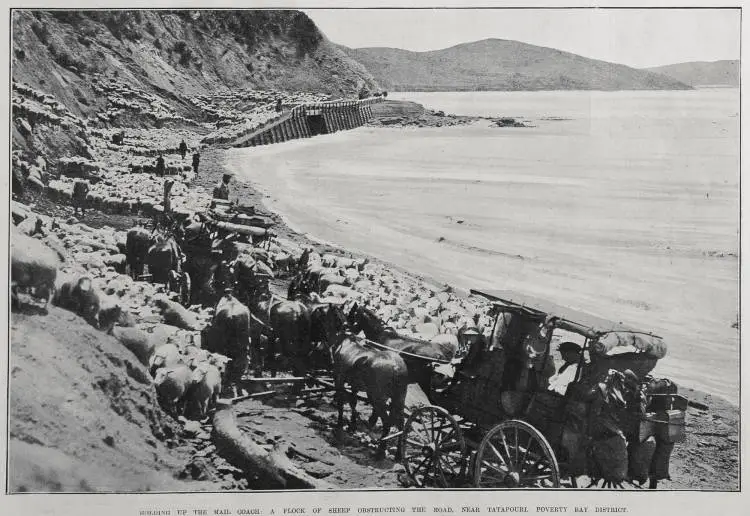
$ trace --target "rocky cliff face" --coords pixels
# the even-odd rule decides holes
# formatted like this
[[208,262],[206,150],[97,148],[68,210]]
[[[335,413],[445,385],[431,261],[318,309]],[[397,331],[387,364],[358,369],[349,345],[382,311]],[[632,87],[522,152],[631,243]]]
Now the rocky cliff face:
[[13,78],[58,98],[74,113],[80,116],[92,116],[107,107],[92,83],[92,78],[104,76],[157,97],[183,116],[201,117],[200,110],[186,100],[193,96],[232,91],[242,88],[318,92],[339,96],[355,94],[363,85],[374,90],[378,85],[365,69],[336,46],[330,43],[305,14],[293,10],[203,11],[47,11],[19,10],[13,12]]

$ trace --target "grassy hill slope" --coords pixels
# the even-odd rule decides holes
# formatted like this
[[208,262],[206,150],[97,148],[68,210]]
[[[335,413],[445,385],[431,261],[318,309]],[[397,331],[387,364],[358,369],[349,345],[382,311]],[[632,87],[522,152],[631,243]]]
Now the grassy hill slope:
[[739,87],[740,83],[740,64],[739,60],[723,60],[711,62],[689,62],[650,68],[646,70],[667,76],[684,83],[693,86],[724,86]]
[[559,50],[503,39],[487,39],[435,51],[415,52],[391,48],[375,48],[345,49],[348,54],[361,63],[387,88],[397,91],[465,91],[488,90],[510,91],[521,90],[603,90],[690,89],[687,85],[667,77],[617,64],[594,60]]

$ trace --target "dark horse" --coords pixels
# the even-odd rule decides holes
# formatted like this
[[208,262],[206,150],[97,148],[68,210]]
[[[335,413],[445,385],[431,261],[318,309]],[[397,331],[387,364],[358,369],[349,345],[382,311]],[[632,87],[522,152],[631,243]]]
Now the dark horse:
[[354,334],[363,331],[368,339],[398,350],[425,358],[403,356],[408,368],[411,382],[418,384],[429,398],[431,387],[432,363],[431,359],[442,360],[449,360],[453,358],[456,350],[454,346],[444,342],[431,342],[420,340],[400,337],[393,328],[385,326],[382,320],[370,309],[354,304],[351,309],[347,319]]
[[269,296],[254,299],[250,308],[254,316],[261,322],[272,329],[268,339],[267,360],[274,377],[279,368],[279,361],[297,376],[301,376],[307,373],[309,369],[309,362],[308,358],[312,350],[311,339],[311,323],[310,310],[304,303],[297,301],[276,300]]
[[193,280],[190,295],[190,304],[203,304],[203,306],[213,306],[218,300],[220,294],[216,292],[214,285],[214,277],[219,263],[218,252],[214,249],[218,235],[209,223],[203,221],[189,223],[181,231],[181,246],[186,255],[186,261],[183,267]]
[[[386,444],[385,437],[389,435],[390,430],[394,425],[399,431],[403,429],[403,414],[408,384],[408,370],[404,361],[398,353],[380,349],[360,341],[345,332],[347,324],[345,314],[337,307],[333,306],[325,313],[325,324],[337,395],[338,417],[338,427],[344,427],[343,408],[346,382],[351,386],[352,392],[349,396],[351,413],[350,430],[355,431],[357,427],[357,392],[365,391],[372,408],[372,414],[367,423],[373,429],[379,417],[382,422],[382,433],[377,453],[380,458],[385,455]],[[400,448],[395,458],[400,460]]]

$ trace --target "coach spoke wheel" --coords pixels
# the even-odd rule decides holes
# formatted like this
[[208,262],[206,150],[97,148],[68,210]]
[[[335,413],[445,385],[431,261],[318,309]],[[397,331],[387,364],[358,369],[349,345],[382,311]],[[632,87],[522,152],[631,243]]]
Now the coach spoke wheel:
[[435,406],[427,406],[415,410],[406,421],[400,443],[403,464],[410,479],[419,487],[455,487],[460,483],[465,475],[466,465],[466,446],[461,429],[456,421],[445,409]]
[[485,436],[478,448],[474,468],[474,487],[485,488],[536,488],[551,487],[555,488],[560,486],[560,475],[558,463],[549,444],[542,434],[528,423],[517,420],[508,420],[492,428]]

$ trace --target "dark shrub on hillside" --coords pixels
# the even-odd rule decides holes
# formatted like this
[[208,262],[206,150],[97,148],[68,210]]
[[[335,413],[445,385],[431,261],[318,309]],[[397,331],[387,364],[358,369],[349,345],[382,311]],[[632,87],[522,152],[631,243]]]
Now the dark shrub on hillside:
[[179,40],[174,44],[173,49],[174,52],[179,54],[178,62],[183,66],[189,66],[190,63],[193,56],[191,50],[185,41]]
[[61,22],[66,23],[72,25],[76,25],[83,21],[84,17],[80,11],[50,11],[49,14]]
[[87,68],[86,64],[78,59],[65,48],[60,48],[54,45],[50,45],[49,49],[55,60],[59,65],[67,69],[75,68],[80,72],[85,72]]
[[43,44],[48,44],[50,36],[50,33],[48,28],[44,22],[35,22],[31,24],[31,29]]
[[314,23],[309,17],[302,13],[298,13],[293,19],[290,34],[297,42],[297,53],[300,58],[315,51],[318,47],[323,37]]
[[126,11],[118,11],[110,10],[108,11],[85,11],[85,15],[91,19],[105,25],[114,37],[120,40],[126,39],[134,41],[138,41],[142,38],[140,23],[142,19],[142,13],[136,10]]

